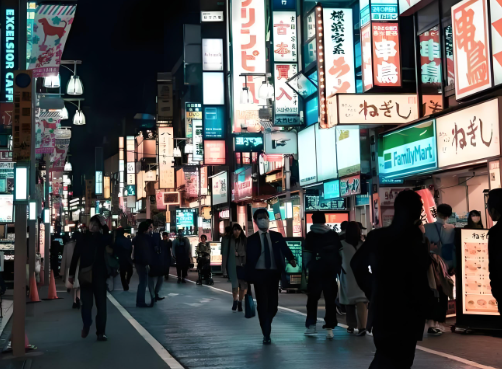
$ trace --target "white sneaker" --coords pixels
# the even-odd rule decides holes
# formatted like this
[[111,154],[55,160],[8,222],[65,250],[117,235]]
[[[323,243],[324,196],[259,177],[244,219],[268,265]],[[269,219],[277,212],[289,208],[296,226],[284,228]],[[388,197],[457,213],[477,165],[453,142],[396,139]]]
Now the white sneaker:
[[327,328],[326,331],[326,338],[329,339],[333,339],[334,337],[333,329],[329,328]]
[[315,335],[317,334],[316,327],[315,325],[312,325],[308,327],[305,332],[304,335],[311,336],[311,335]]

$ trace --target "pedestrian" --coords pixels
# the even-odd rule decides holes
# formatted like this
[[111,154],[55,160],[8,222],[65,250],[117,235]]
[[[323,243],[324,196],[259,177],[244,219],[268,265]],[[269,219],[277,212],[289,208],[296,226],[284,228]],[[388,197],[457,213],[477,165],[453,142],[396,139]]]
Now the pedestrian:
[[246,255],[247,239],[239,223],[235,223],[232,227],[232,236],[230,237],[227,260],[228,260],[227,265],[228,275],[232,285],[233,304],[232,309],[233,312],[243,312],[242,302],[247,292],[248,284],[245,278],[244,268],[246,264]]
[[162,235],[161,247],[162,253],[164,259],[165,271],[164,277],[166,281],[169,279],[170,268],[172,261],[172,242],[169,238],[168,236],[169,236],[167,232],[163,232]]
[[228,273],[227,269],[230,246],[230,242],[232,230],[232,226],[227,226],[223,235],[221,238],[222,261],[222,273],[224,278],[228,278]]
[[93,298],[97,307],[96,323],[96,332],[98,341],[108,341],[105,334],[107,317],[106,302],[106,295],[107,291],[106,282],[108,276],[105,253],[113,254],[113,250],[109,244],[107,244],[108,238],[102,233],[105,225],[105,219],[99,215],[95,215],[90,220],[88,231],[83,235],[82,240],[76,243],[71,262],[69,274],[69,282],[73,284],[75,281],[77,266],[79,266],[79,272],[78,277],[81,290],[81,312],[83,323],[83,328],[81,334],[82,338],[87,338],[92,322],[92,316]]
[[[430,260],[426,242],[419,228],[422,205],[421,197],[414,191],[406,190],[399,193],[395,200],[394,207],[395,213],[391,226],[374,230],[368,234],[367,240],[358,250],[350,263],[358,284],[369,299],[369,318],[372,322],[372,329],[376,352],[370,369],[399,369],[410,368],[413,363],[417,341],[423,338],[427,305],[430,294],[427,276]],[[407,294],[406,308],[392,306],[393,301],[407,291],[413,291]]]
[[491,291],[498,304],[499,311],[502,315],[502,232],[502,189],[498,189],[490,190],[488,200],[488,208],[489,214],[494,222],[498,222],[489,231],[488,245],[489,263],[489,271]]
[[365,233],[367,229],[366,226],[365,228],[361,222],[356,222],[359,227],[359,228],[361,231],[361,239],[364,243],[366,237]]
[[177,283],[186,283],[186,279],[188,270],[191,265],[193,265],[193,260],[191,246],[188,238],[184,236],[184,232],[181,228],[178,232],[177,238],[173,242],[173,255],[176,261],[177,275],[178,279]]
[[361,239],[361,229],[357,222],[349,222],[346,229],[346,239],[341,241],[341,245],[340,254],[342,259],[342,263],[340,275],[340,303],[345,305],[348,329],[347,330],[348,333],[354,333],[354,326],[358,328],[357,336],[364,336],[366,331],[368,308],[367,309],[368,299],[357,283],[352,269],[350,264],[353,257],[363,243]]
[[339,236],[340,240],[341,240],[345,239],[345,235],[347,226],[348,225],[348,221],[343,221],[340,226],[341,232],[340,231]]
[[207,242],[207,236],[205,235],[201,235],[200,238],[201,241],[199,243],[197,247],[198,252],[201,253],[207,253],[210,257],[211,251],[210,245]]
[[326,330],[326,337],[331,340],[334,336],[333,331],[337,325],[336,308],[336,299],[338,288],[336,277],[340,270],[341,264],[341,259],[339,253],[341,246],[340,240],[338,234],[325,224],[326,222],[325,213],[317,211],[312,214],[312,225],[306,237],[304,251],[310,254],[310,261],[307,266],[308,271],[307,300],[307,315],[305,324],[306,328],[305,335],[311,336],[317,334],[316,329],[318,302],[323,292],[325,303],[325,324],[322,328]]
[[124,228],[120,227],[116,230],[115,249],[119,259],[121,281],[124,292],[129,290],[130,281],[133,274],[132,248],[132,244],[131,240],[125,237],[125,232]]
[[[71,240],[64,245],[63,254],[61,262],[61,271],[63,274],[63,280],[67,289],[68,289],[71,294],[73,298],[73,309],[80,309],[80,287],[78,279],[74,280],[71,284],[69,280],[71,262],[75,248],[78,238],[82,243],[82,234],[78,232],[74,232],[72,236]],[[79,275],[78,274],[78,265],[75,274]]]
[[271,324],[278,310],[278,289],[281,273],[285,273],[285,260],[288,260],[293,267],[296,267],[296,262],[292,253],[281,234],[273,231],[269,231],[269,215],[267,209],[261,208],[256,210],[253,215],[253,219],[259,229],[259,231],[250,236],[247,242],[245,274],[248,282],[254,283],[256,296],[258,315],[263,335],[263,344],[271,344]]
[[[446,269],[450,275],[454,275],[456,263],[455,240],[455,226],[446,223],[452,214],[452,207],[447,204],[440,204],[437,208],[437,222],[425,224],[425,235],[430,242],[430,251],[433,255],[433,268],[441,273],[436,276],[442,280],[446,278],[442,272],[442,263],[446,264]],[[442,288],[443,283],[438,282],[438,298],[435,302],[427,317],[428,327],[428,335],[437,336],[442,334],[444,330],[443,324],[446,322],[446,315],[448,308],[448,291]]]
[[468,229],[484,229],[484,227],[481,218],[481,214],[478,210],[473,210],[469,212],[467,225],[463,228]]
[[[133,239],[132,243],[134,247],[134,264],[139,278],[139,282],[136,299],[136,306],[140,308],[153,307],[155,302],[155,297],[153,289],[149,281],[149,274],[152,257],[152,249],[151,238],[149,234],[149,228],[153,228],[153,224],[149,224],[146,220],[139,224],[137,236]],[[150,305],[145,304],[145,294],[147,286],[149,287],[150,301]]]
[[147,218],[146,222],[149,224],[148,233],[150,237],[150,244],[151,250],[150,252],[152,257],[148,276],[149,290],[153,290],[155,296],[154,298],[156,302],[163,300],[166,298],[160,296],[160,292],[163,284],[164,278],[166,271],[166,266],[165,264],[166,258],[163,254],[163,249],[161,243],[162,241],[159,233],[154,232],[154,225],[153,220]]

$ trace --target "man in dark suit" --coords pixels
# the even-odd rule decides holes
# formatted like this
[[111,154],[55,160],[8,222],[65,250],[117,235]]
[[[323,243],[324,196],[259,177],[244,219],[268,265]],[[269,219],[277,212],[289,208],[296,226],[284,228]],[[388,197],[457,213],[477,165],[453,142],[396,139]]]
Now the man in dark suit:
[[278,284],[282,273],[285,273],[285,260],[287,259],[293,267],[296,267],[296,262],[292,253],[281,234],[277,232],[269,231],[269,215],[266,209],[262,208],[255,211],[253,218],[259,229],[259,231],[250,236],[247,241],[246,260],[246,276],[249,282],[254,283],[257,303],[258,316],[264,337],[263,344],[270,344],[271,324],[278,310]]

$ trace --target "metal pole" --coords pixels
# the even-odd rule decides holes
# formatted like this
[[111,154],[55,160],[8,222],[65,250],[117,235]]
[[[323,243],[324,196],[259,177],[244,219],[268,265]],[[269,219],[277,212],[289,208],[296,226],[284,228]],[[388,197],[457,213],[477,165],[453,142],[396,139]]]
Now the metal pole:
[[[36,96],[36,78],[32,84],[32,109],[31,140],[30,169],[30,201],[37,201],[37,210],[38,206],[39,200],[36,196],[36,157],[35,153],[36,139],[36,124],[35,120]],[[29,250],[28,254],[29,260],[29,277],[31,278],[35,270],[35,257],[37,240],[36,239],[37,234],[36,230],[37,222],[36,220],[29,220]]]
[[[50,265],[50,256],[51,236],[50,229],[51,221],[51,217],[48,223],[45,223],[45,239],[44,262],[44,285],[49,285]],[[51,166],[50,159],[50,155],[45,155],[46,169],[46,175],[45,198],[45,206],[49,208],[49,184],[50,186],[49,179],[49,175]]]
[[[286,181],[285,179],[286,195],[286,202],[290,202],[291,195],[290,186],[291,178],[290,163],[290,159],[288,155],[284,155],[284,170]],[[293,219],[291,218],[287,218],[287,237],[293,237]]]

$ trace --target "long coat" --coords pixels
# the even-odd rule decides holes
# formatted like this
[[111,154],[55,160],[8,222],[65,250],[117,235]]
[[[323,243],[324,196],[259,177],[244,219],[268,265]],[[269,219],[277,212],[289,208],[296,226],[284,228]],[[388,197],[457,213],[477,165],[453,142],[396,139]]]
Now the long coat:
[[177,266],[182,267],[189,267],[190,264],[193,263],[192,250],[190,242],[187,237],[180,238],[176,238],[173,242],[173,256],[175,257]]
[[364,293],[358,285],[351,267],[350,263],[357,250],[362,246],[362,241],[355,247],[344,240],[341,241],[342,246],[339,252],[342,259],[342,267],[340,275],[340,290],[339,295],[340,303],[346,305],[353,305],[360,302],[367,302],[368,300]]
[[235,255],[236,250],[234,237],[230,237],[228,241],[227,241],[229,246],[226,249],[226,262],[226,269],[228,273],[228,276],[232,284],[232,289],[238,288],[239,285],[238,281],[237,266],[244,267],[246,263],[246,257],[247,239],[242,237],[242,244],[239,245],[238,250],[239,255],[237,258]]

